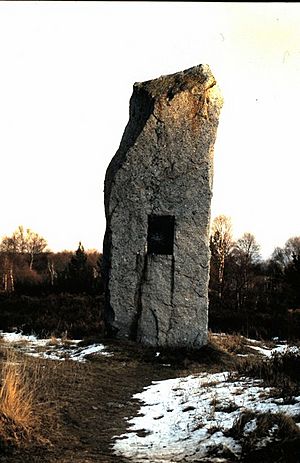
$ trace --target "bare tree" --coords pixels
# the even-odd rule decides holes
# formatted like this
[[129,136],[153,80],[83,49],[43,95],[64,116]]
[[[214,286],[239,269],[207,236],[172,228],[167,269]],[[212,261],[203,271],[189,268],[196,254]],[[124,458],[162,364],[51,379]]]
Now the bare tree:
[[223,292],[224,284],[224,272],[227,259],[229,256],[233,246],[232,227],[231,218],[224,215],[218,215],[214,220],[212,224],[211,230],[211,234],[210,245],[212,254],[215,259],[217,267],[218,275],[218,295],[221,300]]
[[253,234],[247,232],[236,242],[233,249],[232,254],[234,258],[236,267],[236,286],[237,304],[239,308],[244,304],[248,294],[251,285],[251,281],[252,271],[256,264],[258,264],[261,258],[260,253],[260,247],[257,242]]
[[10,256],[5,255],[1,266],[2,268],[2,280],[3,288],[5,292],[13,292],[14,290],[14,278],[13,265],[13,261],[8,257]]
[[50,277],[51,286],[54,286],[54,282],[58,275],[55,269],[53,261],[48,259],[47,266],[47,267]]
[[282,271],[296,258],[300,255],[300,236],[296,236],[288,239],[285,244],[283,248],[277,246],[272,254],[271,260],[277,264]]
[[5,253],[14,254],[27,254],[29,257],[29,267],[31,271],[32,269],[34,260],[34,256],[46,250],[47,244],[46,240],[42,237],[27,227],[26,232],[21,224],[11,237],[5,236],[0,244],[0,251]]
[[248,232],[243,234],[241,238],[236,241],[234,248],[234,253],[239,262],[245,266],[248,266],[256,263],[261,259],[260,252],[260,247],[256,241],[255,236]]
[[14,233],[11,237],[5,236],[2,240],[0,244],[0,250],[2,259],[1,271],[2,269],[2,279],[3,287],[5,292],[13,292],[14,290],[15,271],[16,263],[16,257],[20,250],[21,249],[19,241],[19,237],[23,235],[23,227],[20,226]]
[[26,230],[25,243],[25,251],[30,257],[30,262],[29,266],[30,270],[32,270],[34,258],[34,256],[43,252],[47,246],[47,243],[45,239],[36,233],[31,231],[32,230],[28,229]]
[[15,253],[25,253],[26,251],[26,239],[24,229],[22,225],[20,225],[14,232],[11,237],[5,236],[2,240],[1,244],[0,245],[0,250],[4,252]]

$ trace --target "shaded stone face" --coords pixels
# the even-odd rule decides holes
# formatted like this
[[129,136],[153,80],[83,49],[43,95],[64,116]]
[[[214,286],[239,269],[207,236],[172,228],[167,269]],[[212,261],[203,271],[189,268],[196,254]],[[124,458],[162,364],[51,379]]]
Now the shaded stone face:
[[107,170],[105,182],[105,207],[107,224],[103,252],[104,270],[106,281],[106,321],[122,337],[128,337],[148,345],[178,347],[183,346],[198,347],[206,343],[207,337],[209,258],[209,238],[210,206],[212,193],[213,151],[222,99],[208,65],[201,65],[185,71],[151,81],[135,84],[130,104],[130,118],[118,150]]

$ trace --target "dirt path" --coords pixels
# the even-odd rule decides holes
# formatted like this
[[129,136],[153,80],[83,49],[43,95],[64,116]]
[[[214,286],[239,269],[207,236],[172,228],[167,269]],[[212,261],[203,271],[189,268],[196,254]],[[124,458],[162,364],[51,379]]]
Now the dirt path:
[[124,463],[128,460],[115,456],[112,452],[113,437],[118,436],[126,431],[125,417],[135,416],[140,404],[132,400],[132,395],[139,392],[153,381],[189,374],[196,370],[217,371],[224,368],[224,359],[216,358],[216,353],[206,348],[196,359],[179,352],[163,353],[157,358],[155,351],[132,343],[113,342],[108,345],[108,350],[114,354],[110,357],[98,355],[83,363],[70,361],[62,362],[25,357],[29,360],[28,369],[34,371],[38,369],[41,383],[36,395],[37,403],[36,413],[39,417],[39,433],[43,438],[37,442],[35,438],[25,445],[2,450],[0,441],[0,462],[19,463]]
[[[174,353],[172,358],[163,354],[158,358],[155,351],[143,348],[135,344],[114,342],[107,346],[109,351],[113,352],[113,356],[107,357],[99,355],[85,363],[48,361],[32,358],[29,363],[29,368],[34,370],[38,366],[42,379],[42,384],[36,394],[38,403],[37,412],[40,418],[39,430],[44,440],[40,442],[33,441],[18,448],[11,448],[0,456],[0,462],[27,463],[114,463],[124,463],[128,460],[113,455],[111,447],[114,436],[118,436],[126,430],[125,417],[134,416],[139,407],[139,403],[132,401],[132,395],[139,392],[153,381],[191,373],[196,368],[198,372],[201,366],[192,359],[188,359],[179,353]],[[213,365],[207,351],[203,358],[206,371],[208,364]]]

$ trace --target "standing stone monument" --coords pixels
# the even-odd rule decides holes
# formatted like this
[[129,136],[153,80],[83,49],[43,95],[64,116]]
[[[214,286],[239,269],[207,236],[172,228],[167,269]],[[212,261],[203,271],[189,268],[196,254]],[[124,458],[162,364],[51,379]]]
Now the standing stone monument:
[[105,233],[103,258],[106,283],[106,323],[119,337],[127,337],[150,346],[189,347],[199,347],[207,342],[208,297],[209,263],[210,259],[209,242],[210,206],[212,194],[213,162],[213,152],[222,100],[215,80],[208,65],[200,65],[187,70],[146,82],[135,84],[130,103],[130,117],[118,150],[107,169],[105,181],[105,208],[107,224]]

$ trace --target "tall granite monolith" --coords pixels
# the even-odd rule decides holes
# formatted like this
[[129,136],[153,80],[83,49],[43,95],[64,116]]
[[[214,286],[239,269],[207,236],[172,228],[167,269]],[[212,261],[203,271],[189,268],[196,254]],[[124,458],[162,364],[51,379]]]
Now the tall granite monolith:
[[106,325],[120,337],[127,337],[150,346],[189,347],[199,347],[207,342],[209,259],[209,232],[213,171],[213,152],[222,100],[215,80],[208,65],[200,65],[187,70],[146,82],[135,84],[130,103],[130,117],[118,150],[107,169],[105,181],[105,209],[107,222],[104,243],[103,257],[106,286]]

